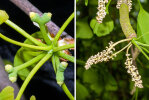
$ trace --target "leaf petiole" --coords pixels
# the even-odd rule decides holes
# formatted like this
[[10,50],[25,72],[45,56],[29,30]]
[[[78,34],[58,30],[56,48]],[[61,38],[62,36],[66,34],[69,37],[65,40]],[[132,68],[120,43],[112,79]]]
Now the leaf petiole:
[[21,28],[11,21],[9,20],[5,21],[5,23],[11,27],[25,37],[31,41],[35,44],[39,46],[46,46],[46,45],[38,41],[33,37],[26,32]]
[[147,44],[142,43],[137,41],[134,41],[139,45],[149,47],[149,45]]
[[39,61],[41,59],[47,54],[43,53],[39,55],[36,57],[35,57],[32,59],[21,65],[14,67],[14,71],[17,71],[18,73],[18,71],[30,66],[35,63]]
[[131,42],[140,50],[145,57],[149,60],[149,57],[147,55],[136,42],[137,41],[132,40]]
[[145,48],[141,46],[141,47],[145,52],[149,53],[149,50],[148,50]]
[[52,52],[50,53],[49,53],[43,57],[44,58],[39,61],[39,62],[32,70],[29,74],[28,76],[25,80],[22,86],[21,87],[19,92],[15,100],[20,100],[21,97],[25,89],[32,78],[42,65],[52,56],[53,52]]
[[57,69],[56,69],[55,56],[53,54],[52,59],[52,63],[54,71],[55,73]]
[[111,57],[118,54],[128,47],[132,45],[130,41],[130,43],[124,47],[120,50],[116,52],[114,54],[113,53]]
[[138,99],[138,88],[136,87],[135,99],[136,100]]
[[60,51],[61,52],[56,53],[57,55],[61,57],[70,61],[73,62],[75,61],[74,57],[66,54]]
[[32,45],[19,42],[11,39],[5,36],[0,33],[0,38],[1,38],[6,41],[16,45],[28,48],[40,50],[51,50],[52,48],[52,46],[44,46],[46,47],[40,46],[36,46]]
[[66,45],[57,47],[54,47],[53,50],[55,52],[67,49],[72,48],[74,48],[74,44],[70,44]]
[[72,20],[74,17],[74,11],[70,16],[64,23],[56,35],[53,42],[54,44],[55,46],[62,33],[68,25]]
[[[39,24],[40,28],[41,31],[44,39],[47,44],[50,45],[52,43],[50,39],[52,37],[49,35],[47,34],[49,34],[46,29],[46,26],[43,24]],[[50,38],[48,37],[50,36]]]

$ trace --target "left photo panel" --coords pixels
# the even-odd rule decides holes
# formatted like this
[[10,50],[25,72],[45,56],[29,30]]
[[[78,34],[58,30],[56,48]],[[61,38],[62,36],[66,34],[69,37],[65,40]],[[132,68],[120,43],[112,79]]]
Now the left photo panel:
[[65,1],[57,0],[42,0],[38,1],[34,0],[3,0],[0,4],[0,100],[50,100],[52,97],[55,100],[74,100],[75,88],[75,59],[74,55],[75,47],[75,31],[74,25],[75,27],[74,16],[75,18],[74,9],[75,7],[74,0],[63,0]]

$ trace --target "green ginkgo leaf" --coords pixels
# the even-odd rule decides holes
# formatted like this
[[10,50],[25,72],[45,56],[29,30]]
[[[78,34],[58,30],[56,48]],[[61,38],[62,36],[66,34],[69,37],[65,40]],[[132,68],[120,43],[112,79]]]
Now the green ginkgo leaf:
[[148,28],[149,20],[149,13],[143,9],[142,4],[141,6],[140,0],[138,0],[140,7],[140,9],[137,20],[137,37],[141,37],[140,36],[142,37],[138,40],[141,42],[146,43],[144,44],[149,44],[149,26]]
[[111,33],[114,28],[114,23],[109,14],[109,6],[111,2],[111,0],[109,0],[108,4],[106,6],[106,14],[107,14],[105,18],[104,17],[103,22],[99,24],[95,18],[93,18],[90,22],[90,26],[92,29],[94,34],[95,34],[99,37],[105,36],[109,34],[110,34],[110,31]]
[[112,19],[111,19],[109,15],[106,15],[105,19],[104,19],[103,23],[99,24],[95,18],[92,19],[90,23],[90,27],[91,27],[94,33],[95,34],[99,37],[100,37],[110,34],[110,31],[111,33],[114,28],[114,23]]
[[[42,51],[35,50],[27,48],[21,47],[17,52],[14,59],[14,65],[15,67],[24,63],[28,61],[42,53]],[[23,80],[25,80],[25,79],[28,75],[33,67],[34,66],[36,65],[34,63],[32,66],[21,70],[18,72],[19,77]],[[32,34],[32,36],[39,39],[43,39],[41,33],[39,32],[35,32],[37,33]],[[24,43],[29,44],[34,44],[32,42],[27,39],[24,41]]]
[[14,100],[14,91],[13,87],[9,86],[5,87],[0,93],[0,100]]
[[84,18],[79,21],[77,21],[76,28],[77,28],[76,33],[76,37],[78,38],[85,39],[89,39],[93,37],[93,34],[91,29],[88,23],[88,17],[86,17]]

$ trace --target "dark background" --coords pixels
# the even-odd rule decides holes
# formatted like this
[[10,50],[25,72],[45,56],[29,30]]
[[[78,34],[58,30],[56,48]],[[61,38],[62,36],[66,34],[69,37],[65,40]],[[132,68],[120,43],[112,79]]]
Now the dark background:
[[[61,88],[56,84],[55,75],[52,67],[50,63],[46,63],[37,73],[30,83],[27,87],[25,91],[25,95],[27,99],[28,100],[31,95],[35,95],[37,99],[38,100],[54,100],[52,99],[58,100],[56,99],[66,100],[68,99]],[[52,17],[52,21],[54,22],[60,27],[74,10],[74,1],[72,0],[29,0],[32,4],[36,6],[37,8],[43,12],[51,12],[53,16]],[[35,26],[34,26],[30,20],[30,18],[22,11],[8,0],[2,0],[0,4],[0,9],[5,10],[9,15],[11,21],[12,21],[18,25],[29,33],[33,33],[40,30]],[[1,38],[0,40],[0,57],[1,55],[2,59],[7,60],[13,63],[14,58],[15,54],[19,48],[19,47],[4,41]],[[69,63],[69,65],[65,72],[65,82],[72,94],[74,94],[74,68],[72,63]],[[0,27],[0,32],[5,35],[15,40],[22,42],[26,39],[8,26],[4,24],[3,23]],[[73,20],[68,26],[65,31],[70,35],[73,37],[74,37],[74,25]],[[19,83],[20,87],[22,83],[22,82],[19,78],[17,82]]]

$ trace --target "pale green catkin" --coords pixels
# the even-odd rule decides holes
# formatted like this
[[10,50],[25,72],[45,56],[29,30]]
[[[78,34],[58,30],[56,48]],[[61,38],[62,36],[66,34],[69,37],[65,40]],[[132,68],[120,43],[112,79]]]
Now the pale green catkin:
[[128,4],[123,3],[123,5],[122,3],[119,10],[120,14],[120,23],[123,31],[126,37],[129,38],[136,37],[136,33],[132,27],[130,23],[129,14],[129,9],[127,5]]

